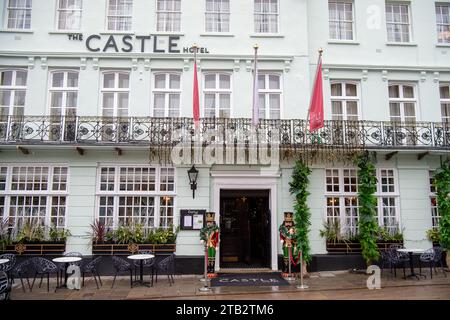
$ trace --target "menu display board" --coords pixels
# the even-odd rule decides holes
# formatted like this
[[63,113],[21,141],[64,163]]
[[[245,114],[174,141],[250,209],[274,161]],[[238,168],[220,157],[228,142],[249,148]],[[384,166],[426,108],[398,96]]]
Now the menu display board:
[[205,220],[206,210],[194,210],[188,209],[190,210],[180,210],[180,229],[183,230],[198,230],[202,229],[205,225]]

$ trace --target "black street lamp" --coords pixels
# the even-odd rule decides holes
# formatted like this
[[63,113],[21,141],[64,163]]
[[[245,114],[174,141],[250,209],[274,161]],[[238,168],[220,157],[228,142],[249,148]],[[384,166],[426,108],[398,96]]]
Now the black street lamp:
[[197,189],[197,185],[198,171],[195,167],[195,165],[194,165],[188,170],[188,174],[191,187],[191,190],[193,190],[193,198],[195,198],[195,190]]

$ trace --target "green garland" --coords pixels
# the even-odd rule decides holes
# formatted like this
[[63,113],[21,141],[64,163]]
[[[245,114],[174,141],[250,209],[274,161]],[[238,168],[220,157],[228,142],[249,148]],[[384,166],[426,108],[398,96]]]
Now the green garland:
[[450,159],[447,159],[442,165],[440,169],[436,172],[435,177],[435,184],[437,196],[437,202],[438,210],[440,217],[439,221],[440,239],[441,246],[446,250],[450,250]]
[[359,230],[359,240],[361,245],[363,257],[368,265],[379,260],[380,255],[376,241],[377,241],[378,225],[376,219],[376,210],[377,200],[374,194],[377,189],[376,169],[372,162],[370,161],[368,151],[356,158],[356,163],[359,169],[358,172],[358,190],[359,220],[358,224]]
[[295,164],[291,182],[289,183],[290,187],[290,193],[295,196],[294,213],[294,221],[297,233],[296,232],[297,248],[302,251],[304,262],[311,262],[311,255],[308,234],[309,233],[311,224],[310,219],[311,216],[310,211],[307,205],[307,198],[310,194],[307,190],[309,183],[308,177],[311,173],[311,169],[300,161],[297,161]]

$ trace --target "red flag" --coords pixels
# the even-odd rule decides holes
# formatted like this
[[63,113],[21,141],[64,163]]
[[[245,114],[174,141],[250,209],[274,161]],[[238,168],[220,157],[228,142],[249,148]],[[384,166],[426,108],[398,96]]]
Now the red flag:
[[309,110],[310,110],[309,114],[310,126],[310,133],[320,128],[324,127],[324,118],[323,99],[323,95],[322,72],[322,59],[320,56],[317,70],[314,87]]
[[196,62],[195,60],[194,67],[194,80],[193,99],[193,116],[195,125],[198,125],[199,119],[199,113],[200,115],[199,108],[199,104],[200,106],[199,99],[198,85],[197,66]]

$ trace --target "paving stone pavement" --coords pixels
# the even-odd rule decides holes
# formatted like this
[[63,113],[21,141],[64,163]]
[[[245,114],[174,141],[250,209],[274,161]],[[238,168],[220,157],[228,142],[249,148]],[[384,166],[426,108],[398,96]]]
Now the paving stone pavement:
[[112,277],[102,277],[103,286],[97,289],[93,278],[87,278],[85,285],[81,290],[58,289],[56,293],[54,292],[56,281],[51,278],[50,287],[50,292],[47,292],[46,280],[42,283],[42,287],[38,288],[38,280],[31,293],[27,286],[25,294],[18,279],[13,286],[12,295],[12,300],[123,300],[178,299],[182,300],[201,299],[225,300],[290,299],[319,300],[328,299],[440,299],[450,300],[450,273],[445,278],[442,272],[430,278],[428,273],[426,279],[418,279],[405,280],[400,276],[395,277],[388,272],[382,275],[381,284],[381,290],[368,290],[366,283],[368,275],[362,274],[354,274],[347,271],[313,273],[304,281],[310,288],[303,291],[296,288],[297,282],[290,286],[258,287],[213,287],[211,293],[202,293],[198,290],[203,284],[200,280],[200,276],[175,276],[175,284],[170,286],[167,278],[160,277],[153,287],[136,287],[130,288],[129,277],[118,277],[114,286],[111,290]]

